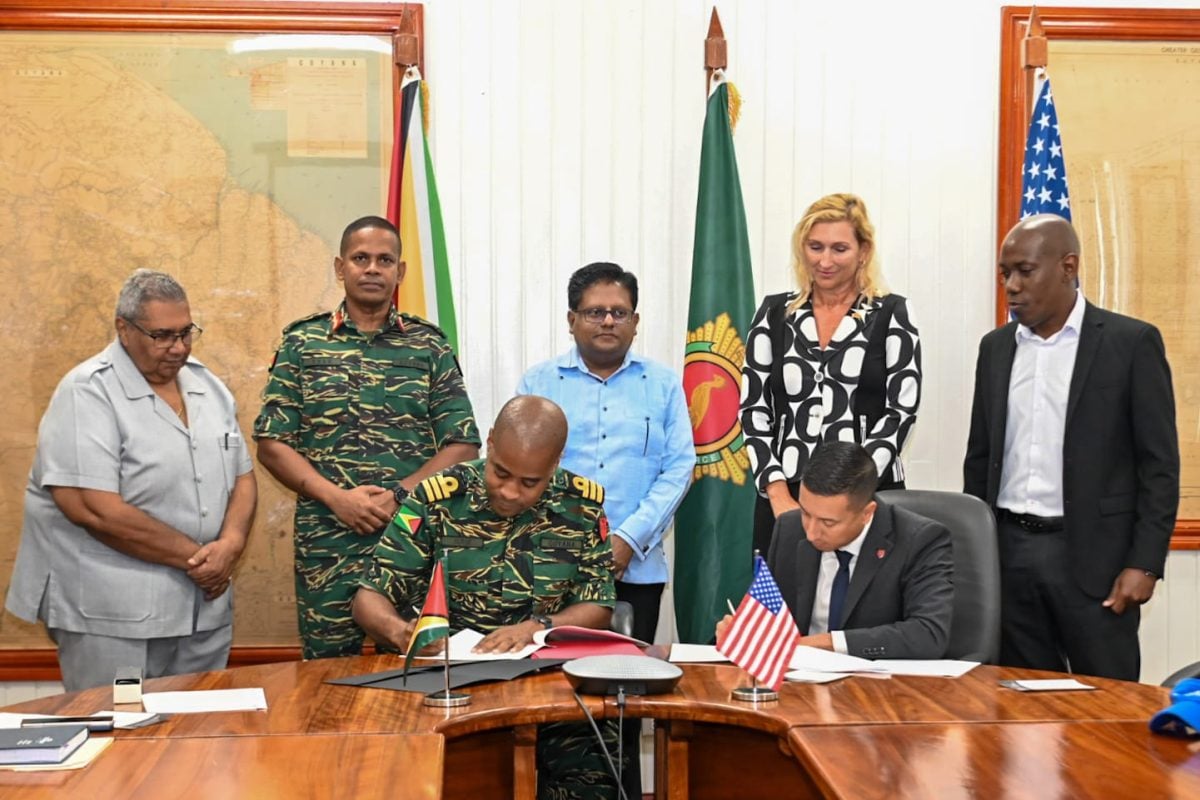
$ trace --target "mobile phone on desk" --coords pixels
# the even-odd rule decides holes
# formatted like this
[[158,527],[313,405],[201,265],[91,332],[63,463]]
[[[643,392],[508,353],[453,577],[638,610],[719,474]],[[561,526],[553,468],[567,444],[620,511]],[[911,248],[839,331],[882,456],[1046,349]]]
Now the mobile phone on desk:
[[52,716],[48,717],[31,717],[21,720],[21,727],[40,727],[64,725],[85,725],[90,732],[105,732],[112,731],[114,726],[113,716]]

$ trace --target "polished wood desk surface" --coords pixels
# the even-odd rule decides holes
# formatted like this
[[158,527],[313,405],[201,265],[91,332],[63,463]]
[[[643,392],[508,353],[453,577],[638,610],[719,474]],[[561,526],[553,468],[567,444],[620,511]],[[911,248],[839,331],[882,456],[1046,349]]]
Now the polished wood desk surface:
[[[778,701],[755,706],[730,700],[730,690],[746,682],[746,674],[731,665],[686,665],[684,678],[671,694],[627,698],[625,716],[658,718],[656,780],[659,797],[723,797],[736,785],[740,797],[854,796],[854,790],[842,795],[842,777],[822,778],[830,768],[813,756],[804,736],[814,731],[833,737],[858,730],[881,731],[880,758],[908,760],[887,737],[903,742],[907,731],[944,731],[944,741],[987,741],[988,731],[1026,728],[1060,732],[1068,743],[1087,731],[1072,725],[1126,723],[1144,728],[1149,717],[1167,703],[1168,691],[1159,687],[1087,677],[1098,690],[1085,692],[1021,693],[998,686],[1001,678],[1048,677],[1054,674],[981,665],[959,679],[904,677],[885,679],[854,676],[829,684],[784,684]],[[146,681],[146,691],[263,687],[268,701],[267,711],[178,715],[159,725],[116,733],[117,743],[86,772],[117,770],[123,761],[160,758],[203,758],[191,748],[229,747],[232,764],[268,762],[278,752],[281,766],[261,765],[255,769],[287,773],[301,785],[303,773],[289,774],[288,764],[330,763],[327,753],[344,737],[346,752],[380,745],[382,735],[445,740],[445,752],[430,762],[420,755],[398,755],[394,762],[377,762],[373,774],[387,775],[392,768],[441,788],[445,797],[497,796],[532,797],[536,724],[582,718],[569,686],[559,671],[464,688],[474,699],[466,709],[427,709],[417,693],[326,684],[328,679],[398,668],[398,657],[383,655],[262,665]],[[82,715],[111,707],[111,690],[105,687],[23,703],[5,710]],[[616,699],[589,695],[583,699],[596,719],[617,717]],[[880,776],[880,761],[853,757],[869,778]],[[966,760],[990,757],[982,746],[964,749]],[[27,776],[0,779],[0,786],[30,786]],[[217,738],[221,744],[179,744],[195,738]],[[242,792],[241,796],[284,796],[287,792]],[[1122,729],[1100,727],[1114,735]],[[153,786],[153,771],[144,786]],[[254,743],[239,747],[240,738]]]
[[[1062,677],[1057,673],[1013,669],[983,665],[956,679],[900,676],[885,678],[853,676],[828,684],[784,683],[777,702],[754,705],[731,700],[731,690],[749,683],[745,673],[728,665],[688,665],[685,676],[673,694],[628,698],[626,713],[636,716],[738,725],[782,736],[793,726],[939,722],[1024,722],[1078,720],[1146,720],[1165,705],[1170,694],[1165,688],[1087,676],[1081,680],[1098,688],[1093,691],[1039,693],[1014,691],[999,686],[1000,679]],[[614,716],[614,700],[608,698],[609,716]]]
[[88,767],[72,771],[21,773],[0,770],[0,796],[14,800],[36,800],[42,798],[122,798],[156,800],[163,798],[355,798],[403,798],[407,800],[436,800],[441,797],[444,737],[435,735],[378,734],[374,735],[339,735],[217,736],[171,739],[119,738]]
[[1076,800],[1080,798],[1200,798],[1200,748],[1185,740],[1153,735],[1144,722],[1071,722],[1016,724],[938,724],[796,727],[788,734],[793,751],[824,797],[860,800],[903,798],[1005,798],[1009,800]]
[[[580,719],[582,715],[560,670],[506,682],[494,682],[461,689],[473,695],[470,707],[445,710],[426,708],[419,693],[328,684],[329,679],[398,669],[404,661],[393,654],[270,664],[147,680],[143,691],[151,692],[262,687],[268,702],[268,710],[176,715],[162,724],[117,733],[122,738],[304,734],[444,733],[449,737],[529,724]],[[86,714],[112,708],[112,689],[103,687],[26,702],[5,710],[59,714]],[[599,718],[605,713],[603,697],[584,697],[590,711]]]
[[[854,676],[829,684],[785,683],[778,702],[755,705],[730,700],[730,690],[747,682],[745,673],[730,665],[686,664],[684,678],[672,694],[628,698],[625,715],[737,725],[783,736],[796,725],[941,722],[1028,722],[1074,720],[1144,721],[1167,703],[1169,692],[1161,687],[1090,677],[1085,681],[1098,687],[1095,691],[1024,693],[999,687],[999,680],[1014,677],[1052,677],[1057,674],[980,665],[961,678],[895,677],[884,679]],[[122,738],[337,733],[440,733],[452,737],[493,729],[582,718],[566,679],[557,671],[463,688],[472,695],[472,704],[464,709],[428,710],[417,693],[326,684],[328,679],[398,668],[400,658],[385,655],[271,664],[149,680],[145,691],[166,691],[263,687],[268,703],[268,711],[177,715],[163,724],[119,733]],[[80,715],[111,708],[111,690],[105,687],[26,702],[7,710]],[[615,698],[584,696],[585,703],[597,718],[618,716]]]

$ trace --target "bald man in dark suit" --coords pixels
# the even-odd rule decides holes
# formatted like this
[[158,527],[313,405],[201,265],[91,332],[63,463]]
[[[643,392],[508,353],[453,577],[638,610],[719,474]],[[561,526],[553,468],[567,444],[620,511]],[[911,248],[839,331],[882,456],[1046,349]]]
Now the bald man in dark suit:
[[964,490],[988,502],[996,510],[1000,541],[1002,592],[1002,664],[1138,680],[1140,668],[1138,633],[1141,605],[1150,599],[1163,571],[1178,507],[1180,466],[1171,376],[1161,335],[1151,324],[1094,307],[1077,288],[1080,247],[1071,223],[1051,214],[1021,220],[1004,239],[998,264],[1014,321],[986,335],[980,344],[969,440],[964,465]]

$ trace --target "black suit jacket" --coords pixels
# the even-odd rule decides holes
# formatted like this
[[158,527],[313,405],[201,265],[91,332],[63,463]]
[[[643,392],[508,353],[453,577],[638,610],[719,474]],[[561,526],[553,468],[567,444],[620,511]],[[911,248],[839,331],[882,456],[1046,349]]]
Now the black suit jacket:
[[[1068,397],[1063,450],[1064,525],[1068,539],[1072,573],[1081,589],[1095,597],[1107,596],[1118,573],[1125,568],[1145,569],[1162,577],[1178,506],[1180,468],[1172,383],[1161,335],[1153,325],[1086,304]],[[1014,321],[985,335],[980,343],[968,446],[964,464],[964,491],[995,505],[1002,473],[1010,378],[1016,347]]]
[[[953,563],[949,531],[940,523],[877,500],[877,508],[854,567],[843,611],[843,627],[849,654],[869,658],[933,659],[942,657],[948,644],[953,602]],[[767,563],[801,631],[808,632],[822,553],[807,541],[799,510],[783,514],[777,520]]]

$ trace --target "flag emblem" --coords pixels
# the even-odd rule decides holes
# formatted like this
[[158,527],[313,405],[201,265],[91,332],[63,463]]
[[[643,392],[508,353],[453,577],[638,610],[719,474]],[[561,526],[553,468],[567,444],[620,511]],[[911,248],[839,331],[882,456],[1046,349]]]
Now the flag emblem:
[[697,457],[694,479],[708,476],[743,486],[749,469],[749,460],[745,449],[739,414],[741,369],[744,362],[745,347],[728,314],[723,313],[690,332],[687,338],[683,383],[689,409]]
[[395,519],[399,526],[407,533],[414,536],[419,530],[422,524],[422,518],[418,515],[414,514],[403,505],[395,517]]
[[777,691],[783,680],[784,673],[794,652],[799,632],[794,620],[762,556],[756,556],[754,578],[748,592],[735,612],[732,623],[716,646],[719,651],[766,685]]

